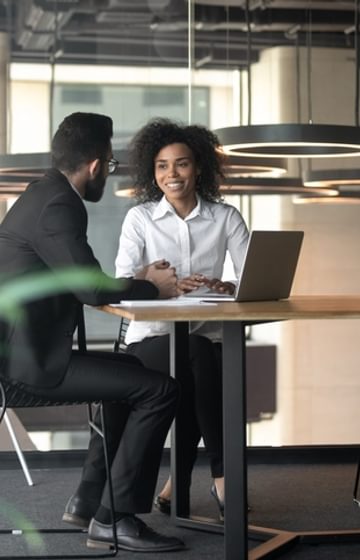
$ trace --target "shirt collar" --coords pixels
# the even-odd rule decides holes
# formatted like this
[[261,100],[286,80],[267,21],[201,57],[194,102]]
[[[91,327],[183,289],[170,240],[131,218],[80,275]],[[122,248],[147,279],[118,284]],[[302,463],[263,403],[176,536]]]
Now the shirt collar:
[[[197,201],[197,205],[186,219],[191,219],[197,216],[199,216],[205,219],[214,220],[213,214],[211,210],[210,204],[203,200],[200,196],[196,194]],[[163,196],[154,211],[153,216],[153,220],[160,219],[168,213],[175,214],[175,210],[167,200],[165,196]]]

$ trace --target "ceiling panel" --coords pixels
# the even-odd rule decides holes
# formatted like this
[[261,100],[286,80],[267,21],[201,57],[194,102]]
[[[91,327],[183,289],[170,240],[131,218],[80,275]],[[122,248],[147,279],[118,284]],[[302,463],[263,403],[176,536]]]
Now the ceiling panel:
[[[56,0],[0,0],[0,31],[11,33],[11,58],[15,61],[47,61],[55,59],[59,62],[103,63],[135,65],[187,66],[188,54],[188,2],[184,0]],[[248,64],[248,30],[251,29],[251,61],[257,60],[260,50],[273,46],[294,45],[307,45],[311,36],[311,44],[315,46],[354,49],[355,18],[353,1],[337,1],[249,0],[249,13],[245,11],[246,0],[196,0],[193,8],[194,16],[195,65],[210,68],[240,68]]]

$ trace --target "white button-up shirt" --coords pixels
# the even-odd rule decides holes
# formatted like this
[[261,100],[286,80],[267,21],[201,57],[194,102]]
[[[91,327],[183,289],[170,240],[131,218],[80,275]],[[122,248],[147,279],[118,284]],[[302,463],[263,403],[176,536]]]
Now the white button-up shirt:
[[[129,210],[123,223],[116,260],[116,277],[128,277],[133,276],[146,265],[156,260],[165,259],[176,268],[178,279],[197,273],[201,273],[210,279],[215,278],[222,279],[225,258],[228,251],[232,260],[236,276],[239,276],[244,258],[248,240],[248,230],[242,216],[236,208],[225,203],[210,203],[198,197],[198,204],[185,219],[180,218],[164,196],[159,202],[149,202],[136,206]],[[168,322],[132,322],[127,330],[126,344],[139,341],[146,337],[166,334],[170,331]],[[205,323],[196,322],[191,324],[191,331],[207,336],[213,340],[219,340],[221,336],[219,325],[211,322]]]

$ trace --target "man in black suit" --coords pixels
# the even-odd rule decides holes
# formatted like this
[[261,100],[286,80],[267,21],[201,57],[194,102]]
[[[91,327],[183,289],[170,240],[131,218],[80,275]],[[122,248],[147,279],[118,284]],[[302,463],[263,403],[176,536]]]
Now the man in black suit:
[[[6,354],[0,363],[1,369],[14,382],[20,382],[28,391],[50,399],[88,399],[110,401],[105,405],[109,433],[118,539],[120,548],[133,551],[153,552],[178,550],[184,546],[179,539],[159,535],[134,514],[150,512],[164,441],[176,410],[179,389],[173,379],[146,368],[126,355],[101,352],[72,351],[73,337],[84,304],[97,305],[128,299],[168,298],[176,294],[176,272],[164,262],[153,263],[138,273],[135,279],[112,279],[103,272],[87,241],[87,213],[82,199],[95,202],[101,199],[108,174],[117,167],[112,155],[112,120],[106,116],[90,113],[75,113],[63,119],[52,141],[52,168],[40,179],[31,183],[9,211],[0,226],[0,276],[3,280],[40,271],[52,271],[72,267],[78,267],[95,273],[91,288],[76,289],[24,303],[22,318],[7,327],[5,336]],[[91,438],[80,485],[67,504],[63,520],[89,528],[87,545],[94,547],[111,547],[113,540],[108,490],[105,478],[104,456],[101,437],[94,433]]]

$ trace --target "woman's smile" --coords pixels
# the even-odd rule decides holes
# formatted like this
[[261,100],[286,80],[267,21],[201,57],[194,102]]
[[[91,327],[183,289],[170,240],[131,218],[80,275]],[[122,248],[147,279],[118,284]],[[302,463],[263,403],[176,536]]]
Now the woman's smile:
[[184,182],[180,181],[173,181],[166,183],[167,188],[172,189],[170,190],[175,190],[180,189],[184,187]]
[[197,175],[199,174],[194,158],[193,153],[187,145],[182,143],[174,143],[166,146],[160,150],[155,158],[154,165],[154,173],[156,182],[160,190],[163,192],[170,204],[174,206],[177,211],[179,210],[179,204],[187,206],[188,210],[196,206],[196,199],[195,192]]

